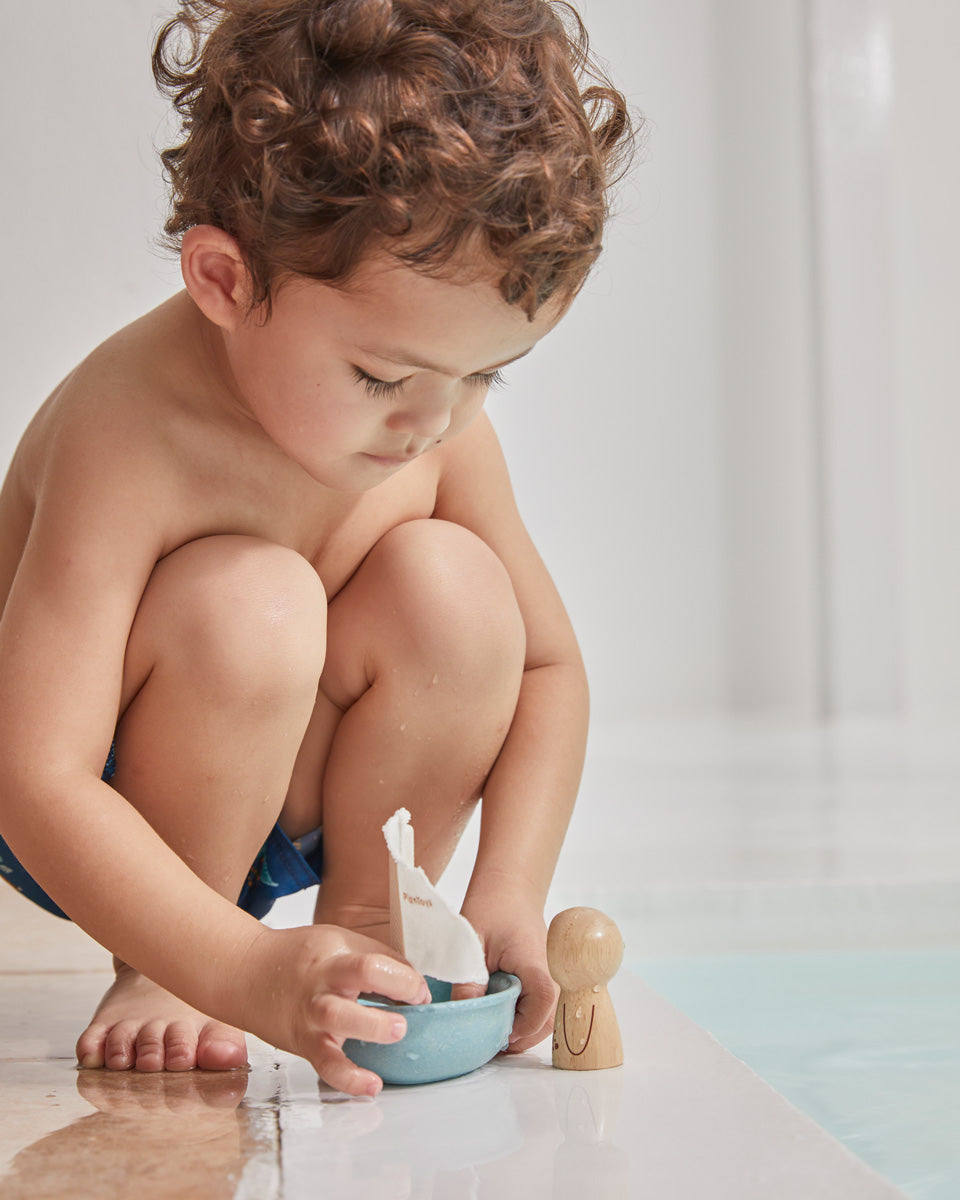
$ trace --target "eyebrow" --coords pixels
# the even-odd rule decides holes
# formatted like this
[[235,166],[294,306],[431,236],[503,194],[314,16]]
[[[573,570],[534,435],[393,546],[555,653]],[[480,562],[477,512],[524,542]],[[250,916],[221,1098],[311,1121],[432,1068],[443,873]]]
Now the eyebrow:
[[[396,364],[430,371],[450,376],[458,374],[450,371],[444,366],[426,361],[401,349],[393,347],[385,347],[378,350],[371,347],[358,346],[360,352],[377,358],[383,361],[388,361]],[[511,358],[471,373],[476,375],[485,374],[502,368],[527,356],[534,347],[530,348]]]

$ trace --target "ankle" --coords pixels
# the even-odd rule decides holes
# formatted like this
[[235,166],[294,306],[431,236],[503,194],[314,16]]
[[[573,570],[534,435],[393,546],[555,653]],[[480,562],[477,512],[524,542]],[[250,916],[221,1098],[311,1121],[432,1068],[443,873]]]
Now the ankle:
[[330,900],[324,900],[322,890],[314,913],[314,924],[332,925],[349,930],[388,944],[390,923],[389,910],[385,905],[378,905],[354,903],[336,903]]

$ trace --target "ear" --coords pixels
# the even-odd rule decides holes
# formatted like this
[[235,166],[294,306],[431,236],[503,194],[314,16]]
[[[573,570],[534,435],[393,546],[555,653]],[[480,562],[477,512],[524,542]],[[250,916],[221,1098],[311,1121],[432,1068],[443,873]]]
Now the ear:
[[247,318],[252,290],[249,272],[238,244],[231,235],[214,226],[201,225],[190,228],[183,236],[181,254],[181,271],[187,290],[199,308],[210,321],[229,332],[234,330]]

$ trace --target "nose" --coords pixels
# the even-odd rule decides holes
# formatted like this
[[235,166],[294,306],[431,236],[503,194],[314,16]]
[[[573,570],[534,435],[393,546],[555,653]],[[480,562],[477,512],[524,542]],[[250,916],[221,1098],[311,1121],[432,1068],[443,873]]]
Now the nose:
[[416,396],[403,397],[397,409],[389,416],[387,423],[390,428],[398,432],[409,433],[424,439],[440,437],[449,427],[455,400],[454,389],[438,385],[428,389],[422,388]]

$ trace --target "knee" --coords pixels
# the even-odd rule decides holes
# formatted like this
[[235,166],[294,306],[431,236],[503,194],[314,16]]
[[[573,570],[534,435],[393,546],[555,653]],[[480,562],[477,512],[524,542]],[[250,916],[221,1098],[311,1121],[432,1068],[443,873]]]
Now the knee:
[[157,565],[136,620],[147,619],[153,658],[158,663],[175,661],[178,668],[197,677],[198,685],[213,696],[233,696],[240,702],[259,703],[315,694],[324,659],[326,632],[326,599],[320,579],[308,561],[290,549],[260,539],[238,536],[212,536],[187,544]]
[[378,570],[385,574],[384,586],[406,636],[463,666],[472,660],[477,667],[522,666],[525,650],[525,628],[509,574],[500,559],[482,539],[460,525],[436,519],[411,521],[394,528],[377,544]]

